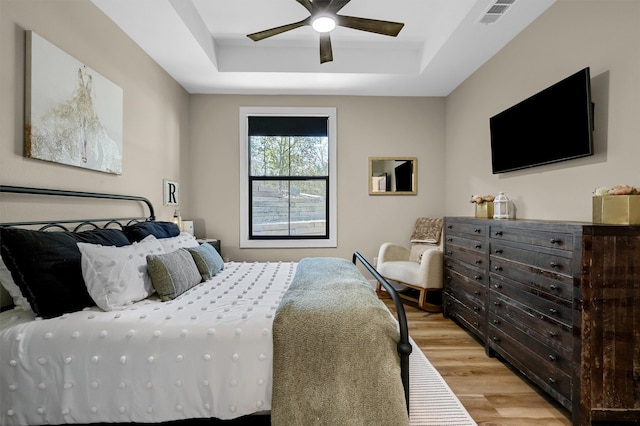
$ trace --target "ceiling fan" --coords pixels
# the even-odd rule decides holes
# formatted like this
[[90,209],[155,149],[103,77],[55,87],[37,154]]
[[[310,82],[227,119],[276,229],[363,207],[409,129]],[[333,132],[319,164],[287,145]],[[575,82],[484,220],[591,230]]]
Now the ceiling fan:
[[301,21],[250,34],[246,36],[256,42],[300,27],[310,25],[320,33],[320,63],[333,61],[330,35],[330,31],[334,29],[335,25],[394,37],[398,34],[405,24],[394,22],[340,15],[337,13],[352,0],[295,0],[309,11],[310,16]]

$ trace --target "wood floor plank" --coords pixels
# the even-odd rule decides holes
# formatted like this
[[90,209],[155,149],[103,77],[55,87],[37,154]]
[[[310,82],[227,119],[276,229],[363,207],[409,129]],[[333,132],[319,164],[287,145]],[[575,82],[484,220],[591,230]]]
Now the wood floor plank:
[[[487,356],[481,343],[451,320],[444,318],[442,314],[426,313],[413,304],[408,302],[404,304],[409,326],[409,332],[419,348],[438,371],[475,421],[481,426],[571,426],[570,413],[550,398],[509,365],[499,359]],[[393,311],[393,303],[389,297],[381,295],[388,307]]]

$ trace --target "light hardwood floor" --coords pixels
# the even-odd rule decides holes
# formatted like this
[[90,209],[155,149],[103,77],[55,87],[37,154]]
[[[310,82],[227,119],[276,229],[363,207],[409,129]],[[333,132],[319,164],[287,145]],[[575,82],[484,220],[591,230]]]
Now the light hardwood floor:
[[[525,378],[503,361],[487,356],[483,346],[468,333],[451,320],[445,319],[441,313],[437,314],[424,312],[411,303],[405,303],[405,307],[409,328],[409,333],[419,347],[438,371],[478,425],[491,426],[507,425],[520,426],[540,425],[549,426],[571,425],[570,413],[539,390]],[[392,311],[393,304],[389,296],[380,296]]]

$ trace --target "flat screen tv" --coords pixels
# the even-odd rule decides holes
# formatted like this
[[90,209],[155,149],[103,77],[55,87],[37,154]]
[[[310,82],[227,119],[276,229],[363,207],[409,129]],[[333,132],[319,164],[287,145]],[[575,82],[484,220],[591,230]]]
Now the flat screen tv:
[[502,173],[582,157],[593,155],[593,104],[591,98],[590,71],[587,67],[521,102],[490,118],[492,169],[494,174]]

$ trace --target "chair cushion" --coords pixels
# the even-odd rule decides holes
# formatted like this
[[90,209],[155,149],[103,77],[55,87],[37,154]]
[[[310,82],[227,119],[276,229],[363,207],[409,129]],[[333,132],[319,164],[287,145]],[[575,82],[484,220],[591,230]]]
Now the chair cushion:
[[424,284],[419,282],[420,264],[412,261],[391,261],[389,262],[385,262],[378,266],[378,271],[384,278],[424,288]]
[[421,262],[423,253],[427,250],[433,249],[439,247],[432,244],[412,243],[409,259],[410,261],[417,262],[419,265]]

